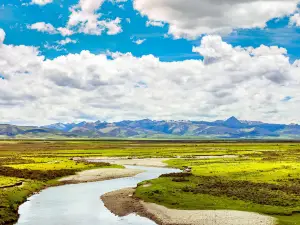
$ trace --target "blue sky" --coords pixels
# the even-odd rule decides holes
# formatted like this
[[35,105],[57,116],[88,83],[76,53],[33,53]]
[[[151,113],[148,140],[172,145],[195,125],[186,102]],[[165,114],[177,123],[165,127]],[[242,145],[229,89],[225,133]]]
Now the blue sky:
[[0,122],[20,124],[42,124],[88,120],[115,121],[125,119],[164,119],[215,120],[235,116],[241,119],[270,121],[269,122],[299,123],[298,114],[300,102],[300,25],[299,0],[274,1],[268,0],[226,0],[222,1],[202,0],[63,0],[0,0]]
[[[61,1],[55,1],[51,4],[43,6],[36,5],[22,6],[20,0],[13,0],[10,4],[6,3],[0,10],[0,25],[7,33],[6,43],[9,44],[21,45],[19,44],[39,46],[41,51],[46,57],[53,58],[63,54],[76,53],[84,50],[88,50],[96,54],[102,52],[110,51],[131,52],[136,56],[151,54],[159,57],[163,60],[169,61],[190,58],[199,58],[198,54],[191,53],[193,42],[182,39],[176,41],[171,38],[164,38],[164,34],[168,31],[167,26],[163,27],[146,27],[147,18],[141,16],[134,10],[130,1],[124,4],[125,8],[121,9],[116,5],[106,2],[99,11],[103,14],[103,18],[113,18],[116,16],[122,18],[122,26],[123,32],[117,35],[103,35],[99,36],[95,35],[77,34],[71,37],[79,41],[77,44],[71,44],[64,47],[68,50],[59,52],[54,50],[49,50],[44,48],[45,43],[55,44],[56,41],[63,40],[60,34],[51,35],[27,29],[26,25],[42,21],[49,23],[56,27],[65,26],[68,20],[70,6],[76,4],[77,0],[64,1],[68,4],[58,3]],[[136,45],[131,38],[138,39],[147,39],[142,45]],[[129,18],[131,22],[129,23],[125,20]],[[31,1],[23,1],[28,3]]]
[[[11,0],[13,1],[0,1],[2,6],[0,9],[0,26],[6,31],[6,44],[39,46],[42,53],[48,58],[54,58],[60,55],[71,53],[77,53],[83,50],[88,50],[96,54],[102,52],[111,51],[130,52],[136,56],[152,54],[158,57],[163,61],[171,61],[202,58],[197,54],[191,52],[192,46],[200,44],[201,36],[193,40],[179,39],[175,40],[172,36],[164,37],[168,32],[168,23],[163,27],[147,27],[146,23],[148,19],[146,16],[142,16],[133,8],[132,1],[123,2],[124,8],[120,8],[119,5],[106,1],[98,11],[102,14],[101,18],[115,18],[116,16],[122,18],[122,32],[117,35],[99,35],[76,34],[71,37],[79,42],[75,44],[70,44],[64,47],[67,50],[61,51],[57,51],[53,49],[45,49],[44,44],[55,45],[55,42],[63,39],[60,34],[51,35],[26,28],[27,25],[42,21],[51,24],[55,27],[64,27],[68,20],[70,13],[69,7],[78,3],[78,0],[73,0],[63,1],[55,0],[50,4],[41,6],[36,4],[24,6],[24,2],[30,4],[30,1]],[[267,45],[274,45],[286,48],[292,61],[300,57],[300,27],[289,26],[289,17],[282,18],[276,18],[268,21],[266,28],[242,29],[236,29],[230,34],[223,36],[225,41],[236,46],[250,46],[257,47],[262,44]],[[147,39],[142,45],[136,45],[131,38],[138,39]],[[125,19],[130,18],[130,23]]]

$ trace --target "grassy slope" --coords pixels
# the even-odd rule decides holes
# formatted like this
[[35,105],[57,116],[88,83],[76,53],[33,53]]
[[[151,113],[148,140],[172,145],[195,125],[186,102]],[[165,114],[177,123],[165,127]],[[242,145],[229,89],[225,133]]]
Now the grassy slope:
[[[293,198],[294,195],[286,195],[284,192],[282,193],[269,192],[269,190],[254,192],[260,189],[248,190],[249,186],[245,186],[244,188],[236,188],[232,186],[235,192],[243,192],[243,194],[252,194],[254,199],[259,200],[269,200],[268,205],[256,203],[250,200],[241,200],[244,198],[232,197],[227,197],[224,193],[224,189],[220,189],[216,188],[212,191],[204,191],[206,192],[199,191],[195,188],[200,179],[191,180],[189,179],[184,182],[175,182],[170,178],[161,178],[150,181],[152,185],[148,187],[139,186],[136,192],[136,196],[145,200],[145,201],[157,203],[172,208],[179,209],[202,210],[210,210],[221,209],[236,210],[257,212],[274,216],[279,219],[279,224],[286,225],[296,225],[300,224],[300,214],[292,214],[293,211],[299,211],[300,207],[299,201],[299,197]],[[289,202],[289,200],[293,200],[292,204],[286,204],[289,206],[276,206],[279,201],[282,205]],[[269,199],[270,194],[276,194],[277,198]],[[260,199],[261,196],[265,196],[266,198]]]
[[[290,205],[282,206],[284,202],[288,202],[295,196],[285,190],[279,193],[271,191],[270,198],[267,194],[268,205],[258,203],[248,196],[243,196],[227,188],[236,183],[227,183],[232,182],[250,181],[251,190],[257,191],[261,189],[251,183],[257,183],[279,185],[293,185],[299,187],[300,168],[298,162],[300,158],[300,144],[296,143],[213,143],[192,142],[130,141],[87,141],[66,141],[6,141],[0,142],[0,183],[11,183],[25,178],[25,185],[19,187],[0,189],[0,224],[4,224],[4,221],[12,221],[16,219],[17,206],[26,199],[28,195],[46,186],[55,184],[55,178],[78,171],[98,167],[94,165],[81,163],[75,163],[69,159],[75,156],[111,156],[148,157],[181,157],[181,159],[175,159],[168,162],[170,166],[178,168],[185,166],[193,167],[194,176],[183,182],[175,182],[170,178],[162,178],[152,181],[154,185],[147,188],[139,187],[136,194],[149,201],[158,202],[173,208],[196,209],[232,209],[247,210],[265,213],[289,214],[294,210],[299,210],[297,197]],[[226,192],[215,189],[213,193],[203,193],[197,188],[200,183],[207,184],[211,177],[219,177],[222,185],[227,187]],[[234,159],[211,159],[207,160],[193,159],[183,159],[189,157],[194,157],[206,155],[231,155],[233,154],[241,157]],[[277,216],[283,225],[299,224],[300,216],[296,214],[292,216]],[[269,189],[264,187],[263,193],[268,193]],[[278,201],[281,205],[276,204],[276,196],[279,197]],[[243,188],[238,189],[243,193]],[[31,171],[34,175],[29,175]],[[211,189],[211,186],[205,188]]]

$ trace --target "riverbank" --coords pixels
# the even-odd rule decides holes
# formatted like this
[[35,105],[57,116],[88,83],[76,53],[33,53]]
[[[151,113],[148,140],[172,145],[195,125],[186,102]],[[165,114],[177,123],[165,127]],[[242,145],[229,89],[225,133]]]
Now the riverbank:
[[168,160],[171,158],[138,158],[118,157],[91,157],[89,158],[74,158],[75,161],[80,160],[91,162],[106,162],[111,164],[124,165],[140,166],[151,167],[166,167],[168,166],[167,163],[163,162]]
[[102,201],[98,198],[106,193],[107,193],[129,187],[135,187],[138,183],[156,178],[163,174],[170,173],[179,172],[178,170],[166,168],[157,168],[128,166],[128,168],[143,170],[144,172],[134,177],[114,179],[97,182],[90,182],[78,184],[64,185],[46,189],[39,194],[31,197],[28,202],[21,205],[19,210],[20,218],[16,225],[41,225],[39,224],[49,225],[65,223],[74,225],[97,224],[140,225],[154,225],[155,223],[148,219],[133,214],[125,218],[116,217],[105,207]]
[[163,206],[152,203],[149,203],[142,201],[134,196],[135,188],[127,188],[105,194],[101,198],[107,208],[116,215],[123,217],[132,213],[136,213],[141,216],[154,220],[158,225],[254,225],[276,225],[276,219],[256,213],[230,210],[182,210],[170,209]]
[[76,173],[76,175],[69,176],[59,179],[58,181],[63,183],[64,184],[74,184],[88,182],[93,182],[107,180],[120,178],[127,177],[131,177],[143,172],[143,170],[133,169],[123,168],[125,169],[115,168],[106,168],[104,169],[96,169],[83,171]]
[[161,157],[153,158],[144,158],[124,157],[93,157],[85,158],[77,157],[73,158],[74,161],[78,161],[99,162],[106,162],[111,164],[124,165],[144,166],[147,167],[168,167],[168,164],[165,162],[169,160],[180,159],[187,159],[185,160],[192,159],[197,160],[201,159],[205,160],[206,159],[227,159],[238,158],[238,155],[206,155],[201,156],[197,156],[181,158],[179,157],[173,158],[168,157],[160,158]]
[[[143,170],[122,168],[107,168],[107,164],[105,168],[85,170],[78,172],[74,175],[68,176],[62,178],[45,181],[25,180],[22,186],[16,186],[8,188],[2,188],[0,193],[3,200],[0,204],[0,225],[13,225],[17,222],[19,217],[19,213],[18,213],[20,205],[27,201],[29,197],[51,187],[60,186],[68,184],[75,184],[108,180],[126,177],[131,177],[143,172]],[[113,164],[112,167],[116,167]],[[5,210],[7,205],[7,210]],[[5,190],[5,192],[2,191]]]

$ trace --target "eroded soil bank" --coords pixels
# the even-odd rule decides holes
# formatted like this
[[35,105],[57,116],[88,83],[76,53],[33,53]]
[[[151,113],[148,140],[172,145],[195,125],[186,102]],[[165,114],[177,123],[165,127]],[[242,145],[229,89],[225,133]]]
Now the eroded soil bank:
[[122,217],[132,213],[136,213],[141,216],[154,220],[158,225],[276,225],[276,220],[274,218],[256,213],[248,212],[225,210],[182,210],[170,209],[156,204],[143,202],[134,196],[135,188],[128,188],[104,194],[101,198],[107,208],[113,213]]

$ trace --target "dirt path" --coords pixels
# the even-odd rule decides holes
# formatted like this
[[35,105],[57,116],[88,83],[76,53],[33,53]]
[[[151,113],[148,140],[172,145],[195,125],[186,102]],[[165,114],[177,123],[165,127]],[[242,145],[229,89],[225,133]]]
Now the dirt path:
[[170,209],[156,204],[143,202],[133,196],[134,191],[133,187],[128,189],[124,189],[106,194],[101,197],[105,205],[110,211],[119,216],[124,216],[135,213],[153,220],[160,225],[275,225],[276,221],[274,218],[255,213],[238,211],[224,210],[180,210]]
[[143,172],[143,170],[134,169],[130,169],[108,168],[104,168],[102,169],[96,169],[84,171],[80,172],[75,175],[70,176],[62,178],[58,181],[65,183],[80,183],[87,182],[100,181],[112,179],[127,177],[135,176],[136,175]]

